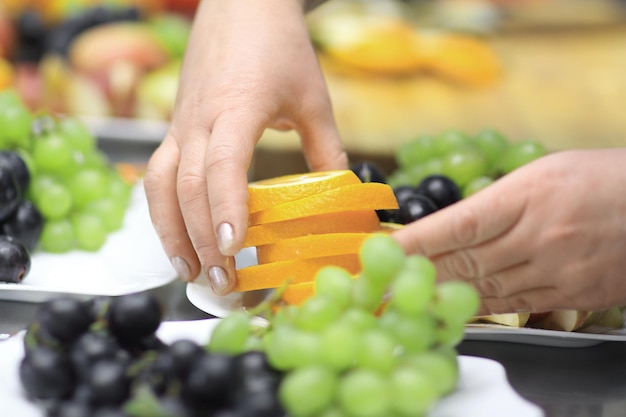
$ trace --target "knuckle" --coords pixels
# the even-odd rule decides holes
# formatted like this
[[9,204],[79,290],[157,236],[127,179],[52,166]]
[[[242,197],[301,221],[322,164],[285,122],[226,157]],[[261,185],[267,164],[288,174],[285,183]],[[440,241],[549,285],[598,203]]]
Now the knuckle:
[[452,226],[453,237],[457,245],[462,246],[472,245],[477,239],[479,235],[480,223],[479,217],[475,211],[471,209],[466,208],[459,211],[459,213],[454,219]]
[[475,282],[476,287],[480,294],[485,297],[502,297],[504,292],[500,281],[496,276],[492,275],[492,276],[485,277],[480,279]]
[[480,269],[477,261],[474,255],[468,250],[463,251],[458,251],[450,255],[443,257],[440,264],[447,275],[453,278],[457,278],[470,279],[478,277]]

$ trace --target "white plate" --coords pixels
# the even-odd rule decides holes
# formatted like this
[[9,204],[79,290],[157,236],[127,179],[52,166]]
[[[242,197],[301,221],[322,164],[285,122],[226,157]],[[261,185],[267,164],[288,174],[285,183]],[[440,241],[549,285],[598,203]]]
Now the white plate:
[[40,251],[33,253],[30,272],[20,284],[0,283],[0,300],[39,302],[61,294],[85,297],[100,295],[114,296],[146,290],[164,285],[176,278],[176,274],[165,254],[150,220],[145,192],[142,184],[134,187],[131,200],[122,229],[109,235],[103,247],[97,252],[89,252],[76,250],[63,254],[53,254]]
[[[457,390],[442,400],[427,416],[432,417],[542,417],[543,413],[540,408],[524,399],[509,385],[504,368],[498,362],[488,359],[466,356],[459,356],[460,376]],[[18,375],[19,363],[23,355],[22,333],[0,344],[0,404],[2,404],[2,415],[26,417],[43,417],[43,413],[25,398],[20,383]],[[167,343],[183,338],[189,338],[199,343],[205,343],[218,320],[211,319],[185,322],[164,322],[159,329],[158,334]]]

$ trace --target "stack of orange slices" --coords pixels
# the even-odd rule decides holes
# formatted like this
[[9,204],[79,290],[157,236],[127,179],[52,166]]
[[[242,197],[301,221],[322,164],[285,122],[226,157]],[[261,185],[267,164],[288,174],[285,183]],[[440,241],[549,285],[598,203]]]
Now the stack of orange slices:
[[373,233],[381,232],[382,228],[375,210],[397,209],[398,205],[392,189],[389,185],[380,183],[363,183],[352,170],[336,170],[283,176],[249,183],[249,224],[245,247],[256,247],[258,264],[239,269],[236,291],[248,291],[281,287],[288,284],[282,293],[282,300],[288,304],[300,304],[313,293],[313,280],[318,270],[329,265],[341,267],[355,275],[360,271],[359,250],[363,241]]

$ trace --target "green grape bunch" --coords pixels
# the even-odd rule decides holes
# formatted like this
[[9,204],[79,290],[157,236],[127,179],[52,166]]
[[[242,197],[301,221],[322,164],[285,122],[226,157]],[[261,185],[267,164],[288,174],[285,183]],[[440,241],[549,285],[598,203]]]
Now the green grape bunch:
[[[109,234],[121,228],[131,195],[131,184],[126,182],[98,148],[96,138],[82,122],[75,118],[58,116],[42,112],[32,112],[23,104],[15,90],[0,91],[0,180],[3,191],[0,197],[0,235],[6,235],[23,244],[29,255],[38,250],[54,253],[63,253],[73,250],[97,251],[101,248]],[[0,260],[0,270],[16,270],[16,265],[8,258]],[[20,279],[13,279],[0,272],[0,280],[18,282],[27,274],[21,274]]]
[[[315,294],[299,306],[272,308],[273,298],[250,312],[235,312],[224,318],[214,331],[208,346],[210,352],[235,355],[254,349],[264,352],[272,366],[284,374],[277,394],[289,417],[337,416],[356,417],[404,416],[409,417],[423,416],[442,398],[455,390],[459,373],[455,347],[463,338],[466,324],[478,311],[480,300],[477,292],[471,285],[460,281],[437,283],[435,267],[427,258],[420,256],[406,256],[398,242],[382,232],[365,241],[360,252],[362,271],[356,279],[340,268],[332,266],[321,269],[315,277]],[[254,323],[251,315],[263,311],[267,314],[268,324],[264,327]]]

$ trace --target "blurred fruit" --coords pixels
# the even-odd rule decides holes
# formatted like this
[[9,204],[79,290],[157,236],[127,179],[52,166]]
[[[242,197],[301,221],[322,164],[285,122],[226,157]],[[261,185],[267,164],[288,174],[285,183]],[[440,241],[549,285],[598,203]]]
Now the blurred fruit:
[[178,88],[179,77],[181,64],[181,60],[176,60],[149,72],[140,80],[137,89],[133,113],[135,117],[145,119],[170,120]]
[[489,84],[496,80],[500,75],[500,63],[488,44],[481,39],[470,36],[450,34],[451,33],[430,34],[422,33],[420,39],[420,48],[426,69],[460,84],[477,86]]
[[405,74],[414,73],[422,67],[423,61],[419,46],[419,37],[414,28],[404,20],[391,18],[387,16],[359,15],[352,12],[339,12],[326,16],[310,25],[311,36],[320,47],[323,52],[341,64],[372,73],[391,74]]
[[475,318],[477,321],[495,324],[498,324],[511,327],[524,327],[529,320],[530,314],[528,313],[509,313],[507,314],[498,314],[483,316],[479,316]]
[[31,259],[30,254],[25,245],[13,237],[4,235],[0,235],[0,282],[20,283],[29,273],[31,265]]

